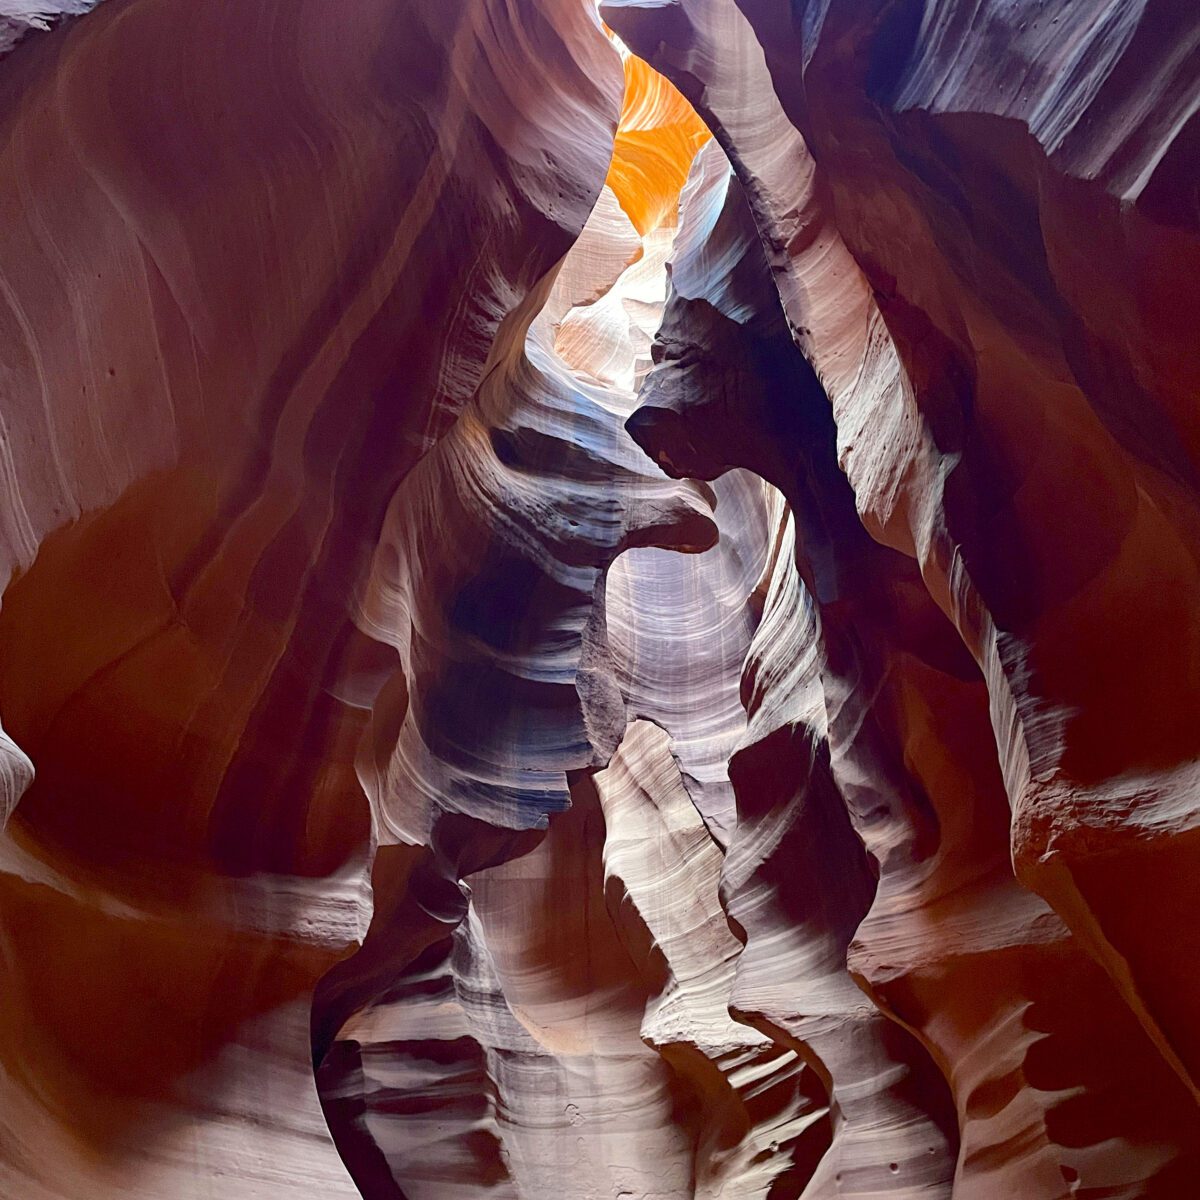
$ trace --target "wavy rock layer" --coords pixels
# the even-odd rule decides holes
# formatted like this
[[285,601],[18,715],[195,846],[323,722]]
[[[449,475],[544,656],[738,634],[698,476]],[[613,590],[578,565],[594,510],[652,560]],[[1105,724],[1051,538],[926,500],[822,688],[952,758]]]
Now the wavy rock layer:
[[1097,0],[606,0],[600,21],[586,0],[250,0],[112,0],[74,22],[86,0],[0,12],[0,128],[0,574],[0,948],[0,1196],[23,1200],[142,1197],[590,1200],[884,1200],[1181,1200],[1200,1192],[1197,694],[1198,513],[1194,278],[1200,265],[1200,19],[1183,4]]
[[6,54],[20,41],[33,32],[46,32],[62,22],[86,12],[100,0],[4,0],[0,5],[0,56]]
[[[0,336],[4,390],[2,561],[7,586],[0,622],[4,808],[11,809],[0,878],[5,972],[0,1025],[1,1193],[16,1198],[353,1195],[318,1108],[310,1067],[308,1011],[315,982],[352,948],[368,921],[371,821],[354,765],[376,693],[395,672],[396,651],[357,632],[355,603],[394,491],[465,406],[491,365],[517,353],[549,270],[578,234],[604,177],[622,92],[620,62],[583,6],[362,2],[348,21],[317,0],[256,3],[235,13],[219,0],[112,0],[84,18],[23,44],[4,62]],[[535,79],[517,69],[527,56],[541,62]]]
[[[1080,732],[1105,703],[1096,668],[1126,634],[1105,596],[1100,560],[1056,596],[1083,628],[1039,652],[1034,611],[1099,539],[1086,513],[1111,511],[1087,483],[1092,469],[1062,402],[1072,386],[1103,411],[1113,403],[1059,316],[1042,322],[1029,306],[1028,231],[1047,238],[1042,259],[1064,259],[1054,235],[1068,236],[1050,166],[1005,156],[1014,142],[964,114],[999,110],[972,57],[971,33],[1027,28],[1014,9],[969,24],[934,11],[872,13],[837,3],[794,21],[769,3],[729,5],[688,3],[606,7],[609,21],[700,104],[739,173],[762,242],[793,332],[833,404],[822,436],[780,434],[790,419],[773,392],[756,401],[763,350],[732,348],[712,309],[746,323],[728,302],[730,271],[674,277],[676,286],[634,435],[674,470],[710,477],[725,466],[752,466],[784,488],[804,529],[796,564],[815,601],[826,661],[820,667],[834,780],[879,874],[878,888],[849,949],[849,965],[879,1004],[920,1035],[948,1077],[962,1140],[954,1195],[1045,1194],[1181,1195],[1195,1187],[1197,1134],[1181,1029],[1169,1035],[1151,1013],[1132,961],[1114,956],[1085,900],[1066,863],[1095,856],[1099,894],[1124,895],[1123,879],[1162,850],[1175,867],[1195,805],[1172,799],[1168,827],[1151,790],[1122,805],[1115,776],[1104,800],[1066,782],[1055,762],[1078,761]],[[1138,94],[1149,112],[1161,96],[1163,120],[1124,129],[1125,153],[1169,157],[1190,108],[1165,92],[1183,85],[1173,66]],[[1135,25],[1074,25],[1066,33],[1079,70],[1093,73],[1079,104],[1116,72]],[[1027,503],[1039,465],[1072,493],[1070,506],[1038,504],[1035,524],[1009,521],[1006,495]],[[1138,943],[1164,915],[1193,932],[1171,869],[1136,901],[1155,910]],[[1029,455],[1029,414],[1051,405],[1071,453]],[[806,456],[781,462],[778,447],[823,443],[830,449],[822,483],[787,481]],[[1186,440],[1142,414],[1141,450],[1178,459]],[[1155,577],[1174,578],[1172,543],[1191,521],[1175,499],[1176,528],[1144,562]],[[1032,76],[1049,94],[1023,98],[1024,114],[1070,108],[1049,69]],[[1128,355],[1170,356],[1175,333],[1138,317],[1150,345]],[[1010,597],[999,620],[973,581],[972,561]],[[1051,268],[1039,305],[1085,304]],[[1112,559],[1112,585],[1129,598],[1138,570]],[[1192,985],[1172,947],[1170,1006]],[[933,602],[949,616],[980,667],[968,667]],[[1010,851],[1020,876],[1056,906],[1053,914],[1008,876]],[[901,556],[856,539],[855,506],[869,529]],[[1022,225],[1021,186],[1043,210]],[[1079,640],[1104,629],[1105,657]],[[1049,712],[1046,686],[1056,678],[1065,690]],[[1186,678],[1188,669],[1156,675],[1156,687]],[[995,473],[1012,438],[1007,485]],[[835,452],[854,490],[836,486]],[[1112,319],[1080,312],[1075,328]],[[743,790],[756,786],[743,752]],[[1058,663],[1043,683],[1041,654]],[[1041,365],[1058,357],[1053,387]],[[1015,569],[1039,560],[1040,579]],[[922,121],[924,105],[946,119]]]
[[[823,391],[786,332],[748,209],[732,181],[705,255],[726,265],[704,290],[703,262],[678,261],[652,373],[631,426],[640,441],[674,470],[708,476],[730,463],[753,467],[778,482],[798,516],[794,559],[801,584],[779,583],[748,661],[751,731],[732,763],[740,817],[728,860],[727,903],[749,936],[733,1001],[736,1009],[805,1043],[826,1069],[843,1118],[830,1154],[805,1194],[914,1194],[935,1190],[944,1119],[934,1062],[945,1064],[961,1142],[954,1195],[1052,1192],[1074,1180],[1166,1197],[1195,1176],[1197,1123],[1187,1095],[1106,979],[1051,909],[1016,883],[1008,860],[1007,814],[982,679],[907,558],[872,541],[858,523],[852,495],[836,464],[836,435]],[[881,1010],[918,1035],[930,1054],[876,1022],[847,1039],[844,1026],[863,1024],[846,975],[840,993],[817,970],[823,949],[850,969]],[[766,949],[786,929],[807,969],[800,989]],[[750,413],[775,436],[758,446],[727,423],[753,424]],[[783,851],[762,835],[790,827],[796,830]],[[1084,1095],[1108,1115],[1095,1122],[1079,1104]],[[745,365],[771,361],[767,387]],[[786,902],[806,920],[773,923]],[[872,1106],[863,1104],[868,1086],[890,1085]],[[885,1160],[881,1124],[897,1133]],[[874,1072],[868,1074],[871,1033],[879,1039]],[[751,261],[757,264],[758,289],[749,290]],[[877,886],[862,857],[864,848],[874,861]],[[808,851],[815,859],[809,871],[796,870]],[[799,451],[781,462],[780,442]]]
[[[1012,817],[1013,856],[1021,879],[1052,902],[1103,966],[1160,1050],[1195,1095],[1200,978],[1193,969],[1198,925],[1180,917],[1191,902],[1197,840],[1195,692],[1197,570],[1194,397],[1200,363],[1179,285],[1200,254],[1195,196],[1183,182],[1195,169],[1197,13],[1178,6],[1080,4],[1046,15],[1038,4],[984,5],[967,24],[944,3],[925,10],[836,4],[789,28],[781,5],[748,1],[744,6],[765,46],[778,93],[821,164],[841,234],[875,292],[912,386],[871,409],[836,402],[844,463],[866,522],[887,542],[915,551],[931,591],[955,623],[986,677]],[[903,424],[905,436],[878,436]]]

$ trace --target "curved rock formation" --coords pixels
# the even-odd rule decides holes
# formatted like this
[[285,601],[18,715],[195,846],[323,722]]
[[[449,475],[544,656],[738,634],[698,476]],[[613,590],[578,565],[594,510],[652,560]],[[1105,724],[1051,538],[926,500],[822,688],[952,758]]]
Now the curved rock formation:
[[[452,423],[490,366],[518,347],[552,267],[580,230],[604,176],[621,97],[620,63],[583,6],[358,3],[349,22],[316,0],[258,3],[236,15],[219,0],[112,0],[81,20],[22,44],[2,65],[3,189],[4,577],[0,661],[6,810],[25,787],[3,845],[2,1193],[24,1199],[95,1196],[354,1194],[315,1104],[306,1025],[313,985],[358,939],[369,915],[370,819],[353,764],[369,708],[396,655],[355,631],[354,598],[395,487]],[[518,65],[537,52],[543,61],[534,85]]]
[[[376,861],[376,918],[363,951],[323,981],[314,1010],[318,1080],[333,1133],[363,1191],[404,1195],[543,1194],[573,1176],[585,1196],[599,1177],[643,1195],[668,1164],[664,1194],[677,1194],[694,1174],[695,1135],[676,1127],[676,1109],[690,1093],[685,1080],[642,1041],[643,1012],[655,992],[654,963],[638,967],[605,906],[603,811],[587,776],[614,755],[630,717],[607,636],[606,577],[616,556],[643,546],[700,552],[717,541],[709,489],[671,481],[643,456],[622,426],[635,401],[615,383],[633,377],[637,349],[626,328],[613,338],[596,329],[596,312],[611,296],[637,300],[658,271],[659,311],[666,280],[653,226],[635,240],[608,198],[622,195],[622,126],[634,122],[636,170],[670,161],[678,143],[680,98],[661,80],[650,91],[628,90],[606,189],[521,349],[497,361],[449,434],[412,471],[393,497],[357,617],[362,633],[397,650],[396,671],[379,693],[358,767],[385,842],[401,843]],[[612,371],[588,357],[591,346],[611,346]],[[641,1090],[647,1098],[625,1118],[616,1110]],[[729,937],[714,895],[709,915]],[[544,909],[556,919],[520,919]]]
[[[1200,15],[1173,4],[985,5],[966,23],[948,5],[833,4],[799,24],[768,0],[745,0],[781,97],[821,165],[841,234],[874,290],[912,386],[876,408],[838,408],[844,463],[868,527],[919,556],[925,580],[984,670],[1013,818],[1013,853],[1020,878],[1052,902],[1103,966],[1164,1056],[1196,1094],[1199,979],[1193,969],[1200,933],[1191,919],[1198,807],[1191,781],[1197,748],[1193,690],[1180,684],[1196,674],[1195,392],[1199,363],[1183,290],[1200,253],[1195,197],[1183,181],[1194,173],[1198,106],[1195,60]],[[905,437],[870,435],[875,429],[904,427]]]
[[1192,281],[1199,263],[1200,15],[1172,0],[602,0],[320,0],[0,2],[0,719],[0,1198],[146,1197],[588,1200],[918,1200],[1185,1200],[1200,1191],[1200,922],[1197,918],[1197,353]]
[[62,22],[87,11],[100,0],[4,0],[0,5],[0,56],[6,54],[20,41],[33,32],[47,32]]
[[[1196,1113],[1128,1010],[1055,915],[1014,881],[1008,861],[1007,816],[982,679],[907,558],[873,542],[858,523],[852,492],[836,464],[836,434],[826,396],[786,331],[750,214],[732,180],[719,214],[690,222],[711,231],[694,256],[674,263],[673,290],[656,347],[658,360],[630,426],[646,449],[672,470],[707,478],[730,465],[755,468],[781,486],[798,518],[796,562],[811,609],[785,577],[770,600],[789,614],[784,628],[768,619],[748,662],[752,732],[732,763],[741,811],[729,857],[727,905],[749,936],[733,1001],[736,1009],[805,1043],[822,1066],[842,1119],[834,1146],[806,1194],[877,1194],[891,1184],[903,1194],[932,1189],[943,1124],[933,1063],[941,1065],[956,1104],[961,1145],[954,1195],[1054,1194],[1069,1183],[1171,1197],[1198,1177]],[[875,1028],[880,1049],[870,1056],[866,1030],[847,1040],[843,1026],[863,1022],[844,973],[840,993],[818,969],[823,953],[848,966],[882,1010],[922,1038],[933,1060],[903,1047],[903,1034]],[[864,1079],[893,1085],[890,1120],[864,1104]],[[777,961],[765,948],[786,929],[791,915],[792,956]],[[877,1130],[882,1123],[899,1135],[885,1163]],[[1079,1108],[1081,1093],[1108,1114],[1100,1121]],[[798,960],[806,963],[802,986],[785,973]],[[863,846],[874,861],[878,890],[861,856]]]

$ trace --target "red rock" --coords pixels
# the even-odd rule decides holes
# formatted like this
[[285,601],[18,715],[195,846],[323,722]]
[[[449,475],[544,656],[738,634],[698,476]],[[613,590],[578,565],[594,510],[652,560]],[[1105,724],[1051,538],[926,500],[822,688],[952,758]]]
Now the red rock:
[[588,0],[244,0],[107,0],[45,0],[0,13],[0,20],[0,548],[0,949],[0,1196],[21,1200],[205,1197],[532,1198],[1107,1197],[1183,1200],[1200,1190],[1197,871],[1197,523],[1196,174],[1200,19],[1185,4],[934,0],[606,0],[601,23]]

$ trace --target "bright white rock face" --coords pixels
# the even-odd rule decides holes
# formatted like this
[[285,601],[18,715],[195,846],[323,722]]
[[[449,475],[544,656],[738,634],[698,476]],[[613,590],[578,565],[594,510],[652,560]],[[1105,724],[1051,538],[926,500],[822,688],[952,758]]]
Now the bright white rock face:
[[94,7],[101,0],[0,0],[0,56],[6,53],[31,31],[47,31],[63,21],[72,17],[81,15]]

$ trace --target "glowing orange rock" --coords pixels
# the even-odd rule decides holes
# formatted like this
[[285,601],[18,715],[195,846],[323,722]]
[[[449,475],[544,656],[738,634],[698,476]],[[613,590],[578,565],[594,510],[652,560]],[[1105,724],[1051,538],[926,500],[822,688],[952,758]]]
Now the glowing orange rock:
[[639,233],[644,236],[663,223],[674,226],[679,195],[696,152],[711,135],[690,104],[666,78],[638,58],[628,54],[624,61],[626,86],[625,97],[612,160],[606,180]]

